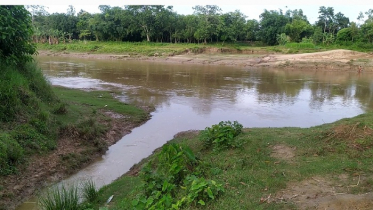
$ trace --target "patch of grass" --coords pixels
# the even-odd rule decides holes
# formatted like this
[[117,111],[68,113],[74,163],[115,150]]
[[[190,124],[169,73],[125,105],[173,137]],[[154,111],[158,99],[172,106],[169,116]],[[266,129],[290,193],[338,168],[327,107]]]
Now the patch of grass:
[[[205,203],[205,206],[197,204],[184,207],[184,209],[297,209],[291,202],[261,202],[261,199],[271,196],[275,197],[276,193],[286,188],[288,183],[305,180],[315,176],[328,177],[340,174],[347,174],[352,177],[357,177],[357,174],[372,177],[373,168],[371,161],[373,154],[373,140],[372,136],[373,120],[373,113],[367,113],[353,118],[343,119],[336,122],[308,128],[254,128],[244,129],[238,138],[245,143],[241,147],[234,149],[219,150],[219,152],[204,149],[204,145],[200,140],[201,136],[183,135],[170,142],[189,146],[203,164],[200,168],[206,179],[224,183],[225,193],[213,202]],[[136,176],[124,175],[118,180],[103,188],[103,192],[109,192],[117,197],[108,209],[131,209],[130,204],[139,192],[141,184],[140,178]],[[293,157],[290,162],[286,159],[276,158],[271,155],[274,151],[273,145],[284,145],[291,148],[295,148]],[[372,185],[371,177],[363,181],[363,177],[359,185],[348,193],[372,192],[368,188]],[[142,167],[159,155],[162,151],[158,150],[138,167]],[[132,183],[130,187],[122,189],[127,183]]]
[[82,191],[83,199],[87,202],[92,203],[96,201],[98,197],[98,191],[95,184],[92,180],[87,180],[82,183]]
[[42,210],[54,210],[61,209],[68,210],[76,210],[79,208],[79,204],[78,189],[75,185],[71,185],[67,186],[63,184],[62,185],[57,187],[53,187],[49,189],[38,198],[38,202],[39,206]]
[[112,111],[119,114],[126,116],[126,119],[135,122],[140,122],[147,118],[148,114],[144,111],[131,105],[121,102],[113,97],[113,93],[105,91],[84,91],[59,87],[54,87],[53,89],[56,95],[62,102],[66,104],[64,109],[67,109],[67,112],[72,111],[76,115],[66,115],[66,117],[61,116],[63,120],[74,121],[81,119],[81,116],[88,116],[94,114],[97,110],[106,111]]

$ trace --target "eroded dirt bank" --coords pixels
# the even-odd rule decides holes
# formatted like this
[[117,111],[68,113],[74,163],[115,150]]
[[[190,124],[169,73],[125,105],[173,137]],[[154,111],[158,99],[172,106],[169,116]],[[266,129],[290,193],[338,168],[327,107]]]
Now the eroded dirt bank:
[[365,53],[348,50],[330,50],[332,51],[298,54],[269,54],[264,52],[254,51],[250,54],[239,54],[217,53],[212,52],[199,54],[187,53],[182,55],[164,56],[155,55],[151,57],[145,56],[135,56],[127,54],[101,54],[79,53],[61,52],[39,51],[39,55],[50,56],[76,57],[81,58],[107,59],[120,60],[138,60],[158,62],[164,62],[190,64],[197,64],[220,65],[249,67],[267,67],[286,68],[290,69],[294,68],[299,69],[310,69],[338,71],[351,71],[358,70],[359,66],[365,71],[373,71],[373,53]]
[[[125,116],[111,112],[101,112],[112,120],[98,123],[109,126],[109,128],[100,140],[100,149],[95,148],[88,144],[77,135],[74,135],[74,130],[70,131],[66,131],[69,135],[60,135],[56,149],[46,155],[35,155],[28,159],[24,167],[20,169],[18,173],[4,177],[0,180],[0,185],[3,188],[0,197],[0,209],[14,209],[29,197],[36,194],[38,190],[51,184],[62,180],[68,176],[93,162],[103,154],[109,146],[114,144],[124,136],[130,133],[132,129],[139,126],[146,121],[138,123],[126,120]],[[151,108],[147,107],[142,107],[147,113],[151,113]]]

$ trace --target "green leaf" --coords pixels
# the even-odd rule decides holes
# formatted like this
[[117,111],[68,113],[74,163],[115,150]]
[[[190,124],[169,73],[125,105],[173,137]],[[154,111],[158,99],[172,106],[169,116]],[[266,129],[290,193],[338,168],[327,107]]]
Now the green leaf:
[[212,199],[214,199],[214,196],[210,188],[207,188],[207,192],[208,196]]
[[198,202],[199,204],[204,206],[205,204],[206,203],[202,200],[199,200]]

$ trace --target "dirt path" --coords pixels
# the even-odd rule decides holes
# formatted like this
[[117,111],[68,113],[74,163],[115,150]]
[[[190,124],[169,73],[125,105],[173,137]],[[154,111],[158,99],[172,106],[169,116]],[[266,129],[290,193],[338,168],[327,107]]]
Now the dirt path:
[[266,67],[306,69],[310,69],[338,71],[355,71],[361,66],[364,71],[373,71],[373,53],[365,53],[348,50],[332,50],[330,51],[300,54],[263,54],[263,51],[256,54],[255,50],[252,54],[236,54],[214,53],[193,54],[189,53],[181,55],[169,56],[155,56],[151,57],[143,56],[132,56],[128,54],[123,54],[119,55],[113,54],[100,54],[78,53],[61,52],[39,51],[39,55],[50,56],[75,57],[80,58],[88,58],[114,60],[137,60],[159,62],[190,64],[219,65],[249,67]]

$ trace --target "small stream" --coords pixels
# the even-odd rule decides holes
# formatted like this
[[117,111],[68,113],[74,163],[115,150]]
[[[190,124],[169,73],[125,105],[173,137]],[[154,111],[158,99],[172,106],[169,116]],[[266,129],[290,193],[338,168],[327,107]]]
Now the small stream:
[[[150,120],[125,136],[108,150],[99,160],[65,180],[67,182],[76,182],[82,179],[92,178],[99,187],[108,184],[128,171],[131,166],[148,156],[157,148],[161,146],[173,137],[178,132],[188,130],[201,129],[227,120],[240,122],[245,127],[283,127],[287,126],[308,127],[332,122],[343,118],[355,116],[373,109],[373,74],[365,73],[361,75],[354,72],[327,72],[310,70],[294,71],[266,69],[252,69],[240,67],[224,66],[190,65],[135,61],[81,59],[57,57],[45,57],[39,56],[38,61],[43,71],[52,84],[73,88],[107,90],[114,90],[122,92],[117,98],[124,102],[142,105],[153,105],[155,109]],[[20,206],[17,210],[31,209],[29,202]]]

